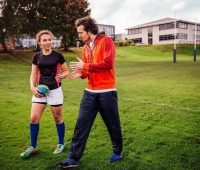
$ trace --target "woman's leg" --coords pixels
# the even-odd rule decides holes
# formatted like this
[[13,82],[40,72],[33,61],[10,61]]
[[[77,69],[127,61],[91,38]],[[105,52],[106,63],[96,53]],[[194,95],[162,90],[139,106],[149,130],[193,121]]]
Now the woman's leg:
[[51,110],[54,118],[54,120],[56,124],[57,131],[58,137],[58,144],[60,144],[64,145],[64,140],[65,130],[65,126],[62,116],[62,105],[57,105],[59,106],[51,106]]
[[46,104],[36,103],[32,103],[31,115],[30,122],[30,130],[31,142],[31,146],[35,148],[36,148],[37,143],[37,139],[39,131],[39,122],[41,118],[43,112],[46,106]]

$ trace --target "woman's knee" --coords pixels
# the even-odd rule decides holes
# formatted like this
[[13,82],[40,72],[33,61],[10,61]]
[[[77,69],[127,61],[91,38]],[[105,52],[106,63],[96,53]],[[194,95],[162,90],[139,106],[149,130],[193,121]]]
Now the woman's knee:
[[53,114],[54,120],[56,124],[62,123],[63,119],[62,121],[62,116],[61,112],[54,112]]
[[62,117],[61,115],[57,116],[54,116],[54,120],[56,124],[59,124],[63,122]]
[[41,114],[32,112],[31,114],[30,121],[32,124],[36,124],[39,123],[41,116]]
[[38,124],[39,122],[39,118],[32,116],[31,115],[30,122],[30,123],[34,124]]
[[52,108],[52,112],[54,119],[55,123],[57,124],[62,123],[63,119],[62,121],[62,108],[60,107],[56,107],[58,108]]

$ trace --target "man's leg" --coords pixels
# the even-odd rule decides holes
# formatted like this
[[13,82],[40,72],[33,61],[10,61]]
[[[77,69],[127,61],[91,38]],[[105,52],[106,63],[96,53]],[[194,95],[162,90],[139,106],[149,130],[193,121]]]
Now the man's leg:
[[119,155],[122,153],[123,145],[122,135],[121,131],[120,120],[118,110],[117,92],[115,91],[110,91],[112,92],[107,92],[99,94],[100,113],[106,125],[112,142],[114,154]]
[[98,111],[97,109],[96,98],[96,94],[85,91],[83,97],[81,101],[80,107],[79,114],[76,125],[74,131],[74,136],[73,136],[70,150],[69,155],[66,160],[63,161],[56,165],[59,167],[62,168],[74,167],[77,167],[80,159],[82,155],[85,148],[86,143],[92,126]]
[[74,131],[74,135],[72,139],[72,145],[71,143],[70,153],[69,157],[74,158],[72,159],[78,160],[80,159],[83,152],[84,151],[87,140],[88,137],[92,126],[98,111],[97,108],[96,98],[96,94],[90,92],[84,91],[84,93],[80,106],[79,114],[76,125]]

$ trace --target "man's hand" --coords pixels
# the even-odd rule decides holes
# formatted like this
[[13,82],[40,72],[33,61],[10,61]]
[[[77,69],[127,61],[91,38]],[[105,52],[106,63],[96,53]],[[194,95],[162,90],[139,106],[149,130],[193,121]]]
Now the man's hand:
[[77,57],[77,59],[80,61],[76,62],[70,62],[70,65],[69,65],[72,70],[75,71],[82,70],[83,68],[84,63],[81,59]]

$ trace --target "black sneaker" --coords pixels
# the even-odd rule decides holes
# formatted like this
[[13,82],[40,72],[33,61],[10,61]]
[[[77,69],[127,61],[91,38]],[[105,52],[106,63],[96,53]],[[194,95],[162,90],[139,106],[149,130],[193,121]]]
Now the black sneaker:
[[69,158],[67,158],[67,159],[57,164],[56,166],[60,168],[65,169],[74,168],[79,166],[79,162],[74,160],[75,159]]

